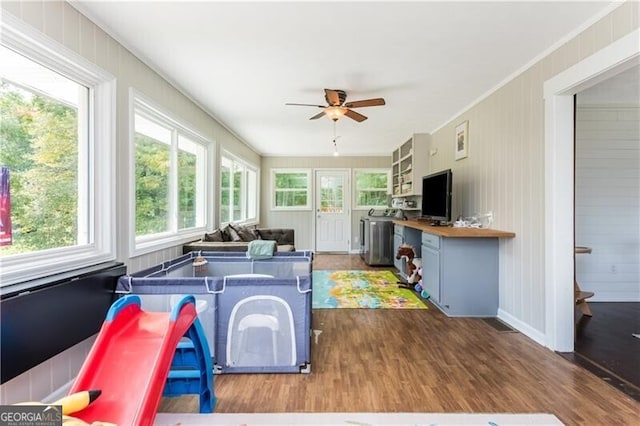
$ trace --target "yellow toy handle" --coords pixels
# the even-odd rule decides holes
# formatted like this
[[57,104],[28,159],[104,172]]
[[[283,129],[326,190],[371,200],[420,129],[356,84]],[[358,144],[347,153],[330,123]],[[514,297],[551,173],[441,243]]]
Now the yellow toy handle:
[[51,405],[62,405],[62,415],[68,415],[82,410],[88,406],[92,402],[100,396],[102,390],[88,390],[68,395],[50,404]]

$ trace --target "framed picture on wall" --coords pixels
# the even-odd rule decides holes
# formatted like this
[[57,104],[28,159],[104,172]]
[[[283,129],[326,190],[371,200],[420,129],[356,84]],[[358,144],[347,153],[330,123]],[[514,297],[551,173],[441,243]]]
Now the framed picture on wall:
[[468,142],[469,144],[468,135],[468,121],[466,121],[456,126],[455,131],[455,160],[459,160],[467,157],[468,153]]

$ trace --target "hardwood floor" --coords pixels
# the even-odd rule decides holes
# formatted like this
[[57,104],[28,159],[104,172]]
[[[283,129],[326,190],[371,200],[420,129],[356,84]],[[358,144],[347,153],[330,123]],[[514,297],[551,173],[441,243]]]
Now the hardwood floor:
[[[605,383],[593,374],[534,342],[520,333],[500,333],[480,319],[462,318],[448,318],[430,303],[428,310],[371,310],[357,309],[313,310],[313,328],[321,331],[316,341],[312,340],[312,374],[228,374],[215,376],[215,392],[218,399],[216,413],[258,412],[487,412],[510,413],[552,413],[567,425],[638,425],[640,403]],[[358,256],[316,255],[313,269],[385,269],[366,267]],[[159,410],[165,412],[198,412],[196,397],[186,396],[178,398],[164,399]]]
[[588,369],[608,383],[640,401],[640,339],[633,337],[633,333],[640,333],[640,303],[636,302],[615,303],[599,302],[588,302],[593,315],[592,317],[582,316],[577,324],[576,333],[575,352],[565,357]]

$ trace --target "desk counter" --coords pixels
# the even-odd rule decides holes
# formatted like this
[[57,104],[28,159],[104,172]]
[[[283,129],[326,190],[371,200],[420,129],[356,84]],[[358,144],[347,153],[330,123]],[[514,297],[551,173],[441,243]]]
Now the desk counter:
[[414,247],[420,244],[420,252],[422,264],[422,286],[430,296],[430,300],[448,316],[455,317],[497,317],[499,298],[499,238],[515,238],[515,233],[491,229],[432,226],[427,222],[414,220],[393,220],[394,224],[402,227],[405,240],[413,234]]
[[394,220],[393,223],[399,225],[419,230],[427,233],[449,238],[515,238],[515,233],[506,231],[502,231],[489,228],[474,228],[443,226],[431,226],[427,221],[409,220]]

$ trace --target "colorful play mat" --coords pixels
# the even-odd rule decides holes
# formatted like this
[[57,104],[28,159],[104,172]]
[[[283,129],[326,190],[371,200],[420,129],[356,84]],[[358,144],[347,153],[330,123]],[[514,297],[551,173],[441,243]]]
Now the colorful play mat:
[[425,303],[411,290],[404,288],[399,288],[397,276],[387,270],[317,270],[313,272],[313,293],[312,308],[317,309],[348,308],[383,309],[427,309]]

